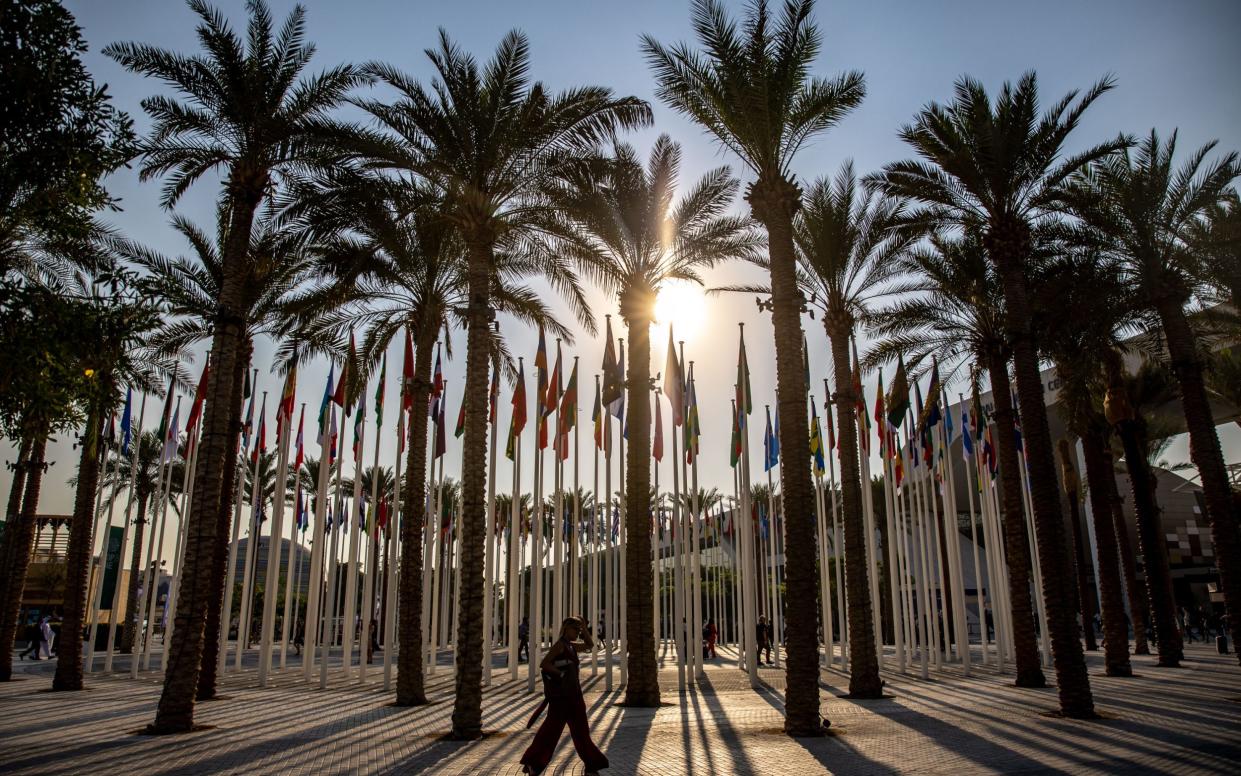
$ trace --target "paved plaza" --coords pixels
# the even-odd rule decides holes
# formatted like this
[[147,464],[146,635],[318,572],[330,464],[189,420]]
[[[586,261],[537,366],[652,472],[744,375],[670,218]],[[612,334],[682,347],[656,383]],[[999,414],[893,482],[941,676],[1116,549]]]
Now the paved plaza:
[[[1190,645],[1183,669],[1158,669],[1152,657],[1134,657],[1135,679],[1113,679],[1102,675],[1100,654],[1090,655],[1091,677],[1102,721],[1078,722],[1055,717],[1055,690],[1017,690],[1010,677],[976,669],[972,677],[942,676],[929,681],[897,676],[888,678],[888,699],[856,702],[843,697],[848,677],[837,671],[823,671],[823,712],[833,721],[833,736],[812,740],[791,739],[780,732],[784,673],[774,668],[762,668],[763,687],[756,692],[731,660],[721,657],[696,688],[678,694],[676,670],[666,666],[661,675],[667,705],[659,709],[621,709],[619,692],[604,692],[603,678],[583,667],[586,697],[596,740],[612,762],[608,774],[1148,773],[1241,773],[1241,673],[1234,656],[1220,656],[1200,645]],[[443,741],[452,707],[451,672],[445,664],[428,681],[432,705],[416,709],[395,708],[381,686],[381,668],[367,685],[344,682],[335,671],[327,691],[303,684],[300,670],[281,671],[268,689],[259,689],[253,669],[225,675],[221,700],[201,704],[196,717],[203,729],[187,735],[154,738],[137,733],[152,717],[162,676],[151,671],[131,680],[124,664],[124,675],[90,675],[84,693],[50,693],[50,663],[19,663],[16,681],[0,685],[0,772],[38,774],[333,774],[362,773],[519,774],[518,758],[533,736],[524,726],[538,699],[502,674],[484,694],[485,739],[473,742]],[[582,767],[566,736],[548,774],[582,774]]]

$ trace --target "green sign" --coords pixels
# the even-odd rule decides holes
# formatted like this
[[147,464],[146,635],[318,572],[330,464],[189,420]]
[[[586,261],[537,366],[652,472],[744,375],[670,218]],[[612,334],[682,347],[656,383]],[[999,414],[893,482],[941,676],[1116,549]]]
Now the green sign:
[[111,609],[121,564],[121,547],[124,531],[123,527],[115,526],[109,528],[104,563],[104,574],[102,585],[101,609]]

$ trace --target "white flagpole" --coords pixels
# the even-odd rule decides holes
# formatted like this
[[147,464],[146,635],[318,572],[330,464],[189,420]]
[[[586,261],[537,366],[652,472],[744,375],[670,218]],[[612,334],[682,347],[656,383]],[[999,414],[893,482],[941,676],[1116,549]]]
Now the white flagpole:
[[541,659],[542,643],[543,578],[542,569],[542,532],[544,512],[542,500],[544,450],[539,445],[540,428],[544,421],[542,399],[538,394],[536,378],[535,407],[535,421],[532,428],[535,455],[533,465],[534,482],[531,526],[530,621],[528,644],[527,691],[534,693],[538,674],[537,665]]
[[[690,629],[694,671],[693,676],[695,680],[706,678],[700,634],[705,623],[703,618],[700,549],[701,543],[700,516],[700,502],[698,486],[698,453],[694,450],[690,473],[690,490],[691,498],[690,527],[686,537],[690,544],[690,569],[691,583],[688,591],[691,598],[691,620]],[[694,384],[693,367],[695,363],[689,362],[688,383],[692,392]],[[688,429],[689,418],[687,398],[683,418]],[[693,443],[692,434],[686,434],[686,446],[690,447]],[[682,341],[682,363],[685,363]]]
[[[972,664],[965,611],[964,582],[960,551],[960,532],[958,526],[955,481],[951,447],[951,441],[948,437],[946,423],[941,422],[941,442],[946,472],[944,487],[947,545],[951,590],[953,601],[953,620],[958,656],[962,663],[963,675],[970,676]],[[941,392],[940,402],[943,407],[945,420],[951,410],[947,402],[946,394]]]
[[[235,670],[241,670],[244,652],[249,645],[254,569],[259,546],[260,525],[258,520],[262,498],[262,484],[259,479],[259,466],[261,459],[261,450],[256,436],[253,458],[251,482],[251,508],[249,536],[247,546],[239,613],[238,637],[235,659]],[[265,416],[265,402],[267,394],[264,390],[261,407],[259,424],[256,428],[261,427]]]
[[746,671],[752,688],[757,689],[760,685],[758,673],[758,657],[756,631],[757,624],[758,582],[753,544],[754,534],[752,495],[750,490],[749,443],[749,421],[743,406],[739,406],[736,410],[741,433],[742,447],[741,470],[741,518],[739,527],[743,560],[742,578],[743,582],[743,620],[741,624],[744,634]]
[[[341,566],[338,547],[340,533],[352,518],[351,509],[346,508],[342,484],[344,443],[346,432],[343,426],[343,410],[336,440],[330,438],[330,425],[328,432],[328,442],[335,445],[335,482],[333,488],[334,517],[328,561],[327,586],[324,603],[325,612],[322,622],[323,653],[319,676],[320,689],[326,689],[327,685],[331,649],[335,642],[335,622],[337,614],[343,607],[339,605],[340,587],[337,579]],[[336,408],[329,403],[329,421],[335,422]],[[347,655],[342,654],[342,663],[347,662]],[[344,628],[342,623],[342,638]]]
[[[598,524],[600,501],[599,485],[600,439],[593,446],[593,480],[592,489],[594,500],[591,512],[591,524],[588,536],[589,546],[589,621],[592,628],[599,623],[599,558],[600,546],[598,540]],[[607,637],[601,629],[595,637],[591,652],[591,674],[596,677],[599,672],[599,642]],[[600,423],[604,422],[607,410],[602,404],[600,377],[595,375],[596,398],[599,402]]]
[[[379,466],[380,438],[380,427],[377,420],[373,459],[371,497],[364,518],[367,524],[367,550],[365,574],[363,585],[361,629],[359,652],[358,681],[365,682],[369,661],[368,651],[372,642],[371,627],[374,622],[376,633],[374,639],[378,639],[378,623],[375,613],[375,595],[379,550],[378,546],[380,527],[378,523],[381,471]],[[359,401],[359,413],[366,402],[360,396]],[[359,455],[364,449],[363,445],[359,443]]]
[[[286,556],[287,568],[285,573],[286,585],[281,626],[280,653],[280,666],[282,670],[286,667],[288,647],[291,630],[291,621],[293,617],[293,599],[298,586],[297,573],[300,569],[300,549],[297,537],[300,518],[296,496],[301,473],[299,464],[292,470],[294,493],[294,513],[290,525],[289,549]],[[304,417],[305,403],[302,402],[300,417]],[[289,426],[293,425],[291,415],[288,419]],[[285,483],[281,483],[282,489]]]
[[388,535],[388,549],[385,570],[388,579],[384,637],[384,692],[391,691],[394,658],[401,642],[397,632],[397,609],[400,596],[398,566],[402,548],[400,527],[402,501],[404,489],[409,486],[403,477],[402,466],[406,444],[405,411],[402,391],[398,391],[397,444],[396,463],[394,467],[394,498],[387,525]]
[[896,513],[896,502],[893,460],[890,447],[895,443],[895,438],[886,427],[886,417],[880,417],[876,422],[885,426],[880,430],[884,441],[881,453],[884,477],[885,517],[887,529],[887,554],[888,562],[889,596],[891,604],[894,645],[898,672],[905,675],[907,668],[907,656],[905,648],[905,627],[906,619],[902,600],[903,580],[900,557],[901,534],[897,526]]
[[[346,521],[341,524],[349,530],[349,539],[346,562],[347,566],[344,599],[341,609],[342,615],[342,661],[341,668],[342,678],[348,679],[352,670],[354,634],[357,623],[358,595],[357,585],[359,570],[359,541],[363,528],[359,526],[357,518],[362,509],[362,453],[365,441],[365,421],[360,417],[355,426],[353,453],[355,474],[353,479],[352,500]],[[364,413],[364,403],[359,400],[356,410],[359,414]],[[342,426],[341,433],[342,439],[346,431]]]
[[[184,474],[182,496],[182,504],[178,518],[174,560],[171,570],[170,592],[165,605],[165,631],[164,642],[165,648],[170,644],[175,622],[167,613],[176,611],[176,603],[179,591],[182,565],[186,538],[185,527],[194,498],[199,429],[196,425],[188,430],[187,449],[190,453]],[[169,661],[166,654],[161,665],[162,670],[167,671]]]
[[493,630],[493,597],[496,587],[495,529],[496,523],[495,490],[498,431],[498,396],[492,394],[489,383],[488,417],[490,426],[490,442],[487,484],[487,504],[485,522],[484,594],[482,669],[484,686],[491,686],[492,680],[493,651],[495,646]]
[[[569,534],[568,558],[569,592],[570,605],[566,614],[580,615],[584,611],[581,592],[582,582],[579,576],[579,536],[581,515],[580,482],[580,469],[579,465],[580,449],[580,396],[575,395],[574,414],[572,420],[574,424],[574,448],[572,458],[573,490],[572,492],[573,510]],[[576,374],[579,357],[574,356],[574,374]],[[575,393],[580,393],[575,386]]]
[[[241,521],[241,509],[244,491],[244,465],[236,465],[234,469],[235,490],[232,523],[232,534],[226,572],[226,580],[220,628],[217,673],[223,675],[227,665],[227,647],[228,635],[231,625],[231,613],[234,591]],[[242,634],[239,620],[239,629],[237,647],[240,651]]]
[[[619,603],[619,648],[618,655],[619,681],[621,685],[627,684],[628,659],[627,652],[627,598],[626,594],[627,578],[627,526],[624,518],[626,506],[625,471],[625,456],[626,440],[624,434],[624,422],[622,417],[617,441],[618,461],[618,505],[620,513],[618,517],[619,553],[618,571],[619,577],[618,599]],[[619,353],[618,360],[623,367],[625,359],[624,354],[624,338],[618,338]]]
[[[329,478],[330,440],[330,417],[332,412],[329,401],[328,417],[322,419],[320,446],[320,456],[316,486],[315,513],[315,523],[312,536],[310,573],[304,631],[303,660],[303,679],[308,682],[311,678],[311,671],[316,659],[320,630],[321,591],[322,587],[326,532],[327,482]],[[323,658],[326,663],[327,646],[325,642]],[[232,564],[230,560],[230,575],[232,571]]]
[[[163,558],[163,547],[172,472],[172,460],[164,461],[164,449],[167,440],[161,440],[161,456],[163,479],[157,502],[160,510],[158,538],[158,542],[153,549],[148,549],[148,564],[152,569],[148,575],[150,582],[145,588],[144,607],[147,611],[147,624],[143,632],[141,661],[143,670],[149,669],[151,651],[153,642],[158,598],[158,582],[159,566]],[[182,397],[178,396],[174,412],[169,420],[170,424],[176,421]],[[135,654],[131,664],[131,678],[136,678],[138,660]],[[152,523],[152,539],[156,536],[155,525]]]
[[274,475],[274,503],[269,539],[260,640],[260,653],[258,669],[259,686],[265,688],[271,667],[272,651],[280,572],[281,544],[283,540],[283,521],[287,487],[288,453],[292,418],[283,416],[284,408],[283,396],[276,411],[279,429],[277,436],[277,463]]
[[[108,504],[106,530],[100,530],[104,514],[102,494],[106,488],[106,476],[101,480],[97,495],[93,531],[92,537],[102,537],[102,544],[97,561],[93,552],[90,561],[90,570],[87,577],[89,583],[94,578],[95,569],[99,569],[99,581],[94,586],[89,613],[89,632],[86,646],[85,673],[92,673],[94,664],[94,654],[100,616],[103,582],[106,573],[107,555],[112,516],[119,487],[119,474],[120,464],[123,456],[119,444],[113,457],[112,492]],[[117,584],[119,584],[120,564],[121,560],[118,556],[117,573]],[[105,462],[103,469],[106,475],[106,461],[107,449],[105,445]]]
[[[605,632],[600,634],[604,640],[605,690],[610,692],[613,688],[613,643],[618,643],[616,638],[618,623],[617,608],[619,575],[617,566],[619,555],[612,530],[613,519],[612,462],[612,443],[611,410],[605,405],[601,407],[604,439],[604,504],[604,525],[606,552],[606,596],[604,605],[605,615]],[[596,493],[596,505],[600,502]]]
[[[123,568],[129,537],[129,528],[131,511],[135,498],[139,452],[147,395],[143,392],[137,424],[133,428],[131,459],[127,499],[123,517],[123,533],[117,565],[117,571],[110,608],[104,672],[111,672],[117,632],[116,629],[122,588],[128,588],[128,584],[123,584]],[[139,573],[139,568],[131,568],[131,575]],[[111,525],[111,510],[108,517]],[[110,510],[116,506],[114,502]]]

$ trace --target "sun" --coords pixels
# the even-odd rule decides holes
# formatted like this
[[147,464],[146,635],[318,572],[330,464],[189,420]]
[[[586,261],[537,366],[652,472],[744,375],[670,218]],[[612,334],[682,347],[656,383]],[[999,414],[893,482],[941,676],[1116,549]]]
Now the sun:
[[687,281],[673,280],[663,284],[659,292],[655,306],[655,318],[658,325],[664,326],[672,324],[677,340],[691,338],[697,333],[704,319],[706,310],[706,301],[704,292],[701,286]]

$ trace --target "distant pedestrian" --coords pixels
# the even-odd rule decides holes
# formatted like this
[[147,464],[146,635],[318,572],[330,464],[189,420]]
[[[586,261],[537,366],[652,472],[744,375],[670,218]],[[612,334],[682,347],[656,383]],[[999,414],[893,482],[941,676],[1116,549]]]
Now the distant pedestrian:
[[42,635],[38,624],[27,624],[25,635],[27,642],[27,648],[19,654],[19,659],[24,660],[28,655],[34,660],[40,660],[40,649],[42,641]]
[[55,639],[55,634],[50,623],[50,617],[44,617],[40,626],[41,642],[41,646],[49,660],[52,657]]
[[760,616],[756,628],[756,638],[758,662],[762,664],[764,651],[766,652],[766,665],[773,665],[771,658],[771,630],[768,624],[765,616]]
[[578,675],[580,660],[577,653],[592,650],[594,642],[589,628],[578,616],[564,619],[560,636],[539,665],[544,684],[545,698],[530,720],[527,727],[532,725],[545,707],[547,714],[533,741],[521,758],[524,773],[536,776],[544,771],[551,759],[566,724],[569,728],[576,751],[584,763],[587,776],[595,775],[609,765],[608,759],[593,742],[590,736],[589,723]]
[[529,628],[528,617],[523,617],[521,624],[519,625],[518,632],[519,641],[517,653],[519,663],[529,661]]

